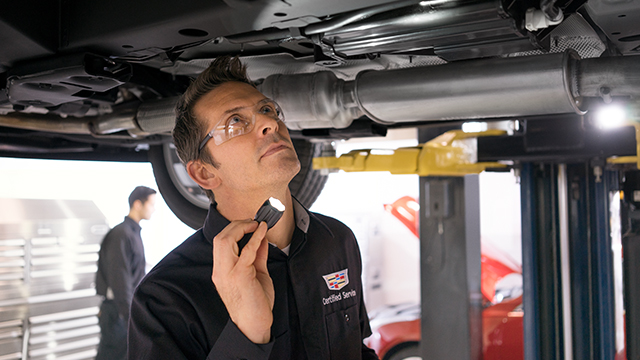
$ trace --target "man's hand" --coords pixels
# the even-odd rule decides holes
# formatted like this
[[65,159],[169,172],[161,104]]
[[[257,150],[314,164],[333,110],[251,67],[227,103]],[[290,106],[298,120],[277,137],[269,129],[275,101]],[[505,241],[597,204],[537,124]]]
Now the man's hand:
[[[267,226],[265,222],[259,224],[252,220],[245,220],[232,222],[213,239],[213,265],[212,280],[220,296],[226,307],[231,319],[242,332],[254,343],[261,344],[270,342],[270,331],[273,321],[272,311],[275,297],[273,283],[267,270],[268,244],[266,238]],[[251,238],[239,255],[239,248],[237,242],[246,234],[254,232]]]

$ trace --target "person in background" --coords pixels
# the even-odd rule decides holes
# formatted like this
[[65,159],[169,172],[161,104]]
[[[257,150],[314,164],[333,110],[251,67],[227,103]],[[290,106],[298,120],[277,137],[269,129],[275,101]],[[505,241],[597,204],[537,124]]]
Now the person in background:
[[[284,121],[284,115],[278,105],[258,91],[246,75],[246,69],[238,58],[219,57],[194,81],[177,104],[177,120],[173,135],[177,151],[191,178],[208,194],[211,204],[203,226],[156,265],[137,287],[132,304],[129,331],[129,359],[213,360],[218,359],[284,360],[377,359],[375,352],[364,345],[363,341],[371,332],[363,297],[361,256],[355,236],[348,227],[335,219],[307,211],[291,194],[288,185],[300,169],[300,164]],[[273,197],[284,205],[282,218],[269,229],[267,222],[254,221],[254,217],[265,201]]]
[[129,318],[131,302],[135,288],[145,275],[145,268],[146,264],[143,243],[140,235],[141,229],[139,224],[142,219],[149,220],[155,210],[156,190],[143,186],[138,186],[133,190],[128,199],[130,210],[124,221],[116,226],[108,232],[102,242],[99,253],[98,268],[96,275],[96,292],[104,298],[100,308],[99,321],[101,332],[101,337],[96,360],[117,360],[126,358],[127,348],[127,326]]

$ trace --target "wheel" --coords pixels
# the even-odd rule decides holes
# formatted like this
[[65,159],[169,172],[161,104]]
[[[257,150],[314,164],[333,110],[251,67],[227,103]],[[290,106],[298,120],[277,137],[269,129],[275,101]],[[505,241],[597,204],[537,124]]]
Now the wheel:
[[[148,153],[148,158],[152,165],[155,178],[161,194],[169,207],[182,222],[195,229],[200,228],[204,222],[209,208],[209,200],[201,188],[189,177],[187,172],[177,155],[174,145],[170,143],[156,146],[151,146]],[[301,165],[301,170],[291,182],[290,187],[292,193],[307,209],[313,204],[321,192],[327,180],[327,176],[312,168],[312,158],[321,154],[323,143],[313,143],[300,139],[294,139],[293,143],[299,157]]]
[[387,360],[423,360],[420,354],[419,345],[416,343],[414,343],[403,347],[396,351],[391,350],[388,355],[383,359]]
[[294,197],[306,208],[310,208],[320,194],[327,180],[328,176],[323,174],[319,171],[312,168],[312,162],[313,158],[321,155],[324,147],[324,143],[312,143],[302,139],[292,139],[294,147],[298,155],[301,166],[301,170],[290,183],[289,187]]
[[148,153],[148,158],[152,165],[155,179],[161,194],[169,207],[180,220],[189,226],[195,229],[202,227],[207,214],[210,202],[204,192],[189,176],[184,166],[178,157],[173,143],[164,143],[166,144],[155,146],[151,146]]

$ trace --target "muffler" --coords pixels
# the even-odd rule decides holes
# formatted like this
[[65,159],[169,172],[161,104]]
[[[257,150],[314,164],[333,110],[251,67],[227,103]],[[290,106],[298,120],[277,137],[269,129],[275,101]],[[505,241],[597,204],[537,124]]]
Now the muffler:
[[568,113],[583,114],[587,111],[583,97],[601,97],[603,88],[607,94],[615,96],[637,97],[640,93],[640,61],[635,57],[600,58],[580,60],[576,52],[570,50],[563,53],[526,57],[500,58],[461,61],[435,66],[360,72],[354,81],[346,81],[339,79],[331,72],[291,75],[273,75],[267,78],[260,87],[261,91],[278,102],[286,114],[288,128],[298,130],[308,128],[347,128],[360,114],[365,114],[374,121],[385,124],[433,121],[485,119]]
[[[328,71],[305,74],[268,76],[259,88],[264,94],[278,102],[285,111],[287,128],[294,130],[321,128],[346,128],[356,119],[364,115],[379,123],[388,124],[458,120],[493,119],[569,113],[583,114],[587,111],[585,97],[602,97],[606,103],[615,97],[636,99],[640,94],[640,61],[638,57],[615,57],[580,59],[576,52],[570,50],[563,53],[537,56],[458,61],[442,65],[375,71],[362,71],[353,81],[345,81]],[[96,136],[105,136],[126,130],[132,137],[171,132],[175,122],[174,107],[178,97],[174,97],[133,105],[124,105],[115,108],[112,114],[82,119],[64,119],[53,115],[45,116],[19,114],[0,116],[0,126],[65,133],[88,134]]]

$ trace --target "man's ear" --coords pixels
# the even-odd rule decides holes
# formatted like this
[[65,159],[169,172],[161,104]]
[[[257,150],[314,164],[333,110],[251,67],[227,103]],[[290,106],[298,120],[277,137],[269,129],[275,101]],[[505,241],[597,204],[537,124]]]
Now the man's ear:
[[143,206],[142,200],[138,199],[137,200],[136,199],[132,205],[131,210],[139,211]]
[[195,160],[187,163],[186,169],[190,177],[200,186],[205,189],[212,190],[216,188],[220,185],[221,181],[219,177],[215,168],[210,164],[206,164],[199,160]]

